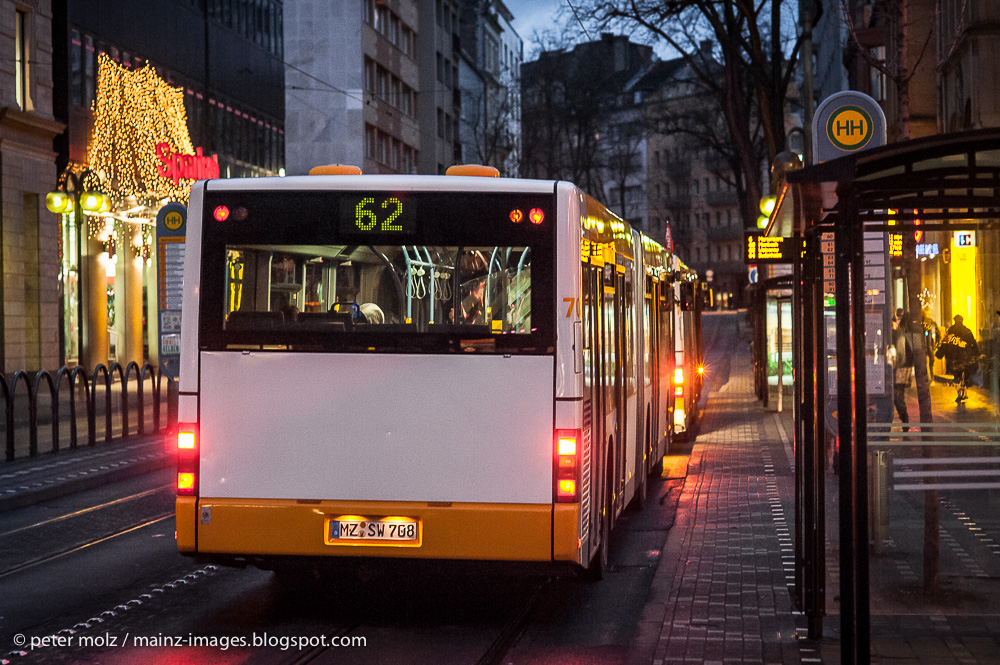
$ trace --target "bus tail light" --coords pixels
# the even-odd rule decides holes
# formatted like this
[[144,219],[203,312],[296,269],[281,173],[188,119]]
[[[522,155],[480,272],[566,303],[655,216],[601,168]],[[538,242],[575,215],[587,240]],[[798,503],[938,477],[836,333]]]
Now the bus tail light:
[[578,501],[578,479],[580,471],[580,453],[581,431],[577,429],[561,429],[555,431],[554,460],[554,500],[561,503]]
[[196,496],[198,487],[197,483],[198,461],[199,455],[197,427],[190,424],[182,424],[179,428],[177,439],[177,483],[176,490],[178,496]]
[[674,383],[681,386],[684,382],[684,373],[683,368],[677,367],[679,368],[675,368],[674,375]]

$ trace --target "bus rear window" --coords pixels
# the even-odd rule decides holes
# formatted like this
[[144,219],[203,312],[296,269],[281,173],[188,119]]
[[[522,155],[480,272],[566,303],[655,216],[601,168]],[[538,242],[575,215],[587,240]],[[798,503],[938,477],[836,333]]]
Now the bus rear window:
[[379,326],[379,332],[418,332],[451,331],[484,334],[530,334],[532,330],[532,253],[529,247],[500,246],[452,247],[385,245],[361,246],[333,245],[230,245],[225,249],[225,276],[224,329],[236,331],[264,331],[283,330],[338,334],[367,330],[367,326]]
[[[367,196],[354,192],[239,192],[206,196],[203,220],[201,348],[411,352],[455,351],[548,353],[554,345],[553,269],[554,217],[551,196],[428,192]],[[511,213],[522,208],[548,218],[548,224],[534,224]],[[210,212],[221,205],[240,213],[215,221]]]

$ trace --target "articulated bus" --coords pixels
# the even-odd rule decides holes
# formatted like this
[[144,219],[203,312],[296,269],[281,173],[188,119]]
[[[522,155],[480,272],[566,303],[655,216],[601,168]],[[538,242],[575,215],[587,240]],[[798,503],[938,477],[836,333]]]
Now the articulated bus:
[[471,560],[562,564],[600,576],[607,562],[609,533],[627,503],[644,500],[648,476],[659,470],[676,421],[675,369],[690,377],[685,318],[677,315],[693,272],[571,183],[462,175],[406,176],[357,174],[200,181],[192,188],[184,273],[178,447],[177,545],[184,554],[224,564],[274,568],[327,558]]
[[686,266],[677,256],[673,256],[673,270],[676,278],[673,285],[674,295],[674,383],[673,438],[679,441],[687,439],[699,415],[698,405],[701,397],[704,369],[702,355],[701,328],[701,313],[704,302],[702,291],[703,282],[699,281],[697,273]]

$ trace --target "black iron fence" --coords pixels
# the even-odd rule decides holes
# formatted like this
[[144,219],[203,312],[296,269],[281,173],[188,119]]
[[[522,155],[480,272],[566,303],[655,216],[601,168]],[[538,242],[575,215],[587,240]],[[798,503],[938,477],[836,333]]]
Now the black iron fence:
[[[98,364],[89,376],[82,367],[63,367],[56,371],[39,370],[33,377],[22,369],[9,376],[0,375],[0,389],[5,407],[5,462],[68,448],[74,449],[81,445],[81,431],[85,431],[86,445],[95,446],[101,436],[107,443],[113,439],[158,432],[168,427],[174,416],[167,407],[168,397],[166,387],[171,380],[147,362],[140,366],[134,361],[123,366],[116,362],[109,365]],[[50,441],[48,450],[40,449],[40,436]]]

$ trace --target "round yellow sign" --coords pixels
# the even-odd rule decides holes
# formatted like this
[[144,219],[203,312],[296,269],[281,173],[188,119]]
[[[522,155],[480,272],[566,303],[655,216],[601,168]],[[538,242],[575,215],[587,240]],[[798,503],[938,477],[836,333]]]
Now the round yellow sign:
[[850,105],[839,108],[830,115],[827,124],[827,135],[833,145],[842,150],[853,151],[863,148],[871,139],[873,135],[873,121],[868,112],[857,106]]
[[183,225],[183,217],[179,212],[173,211],[166,214],[164,218],[164,223],[167,228],[174,231],[178,230]]

